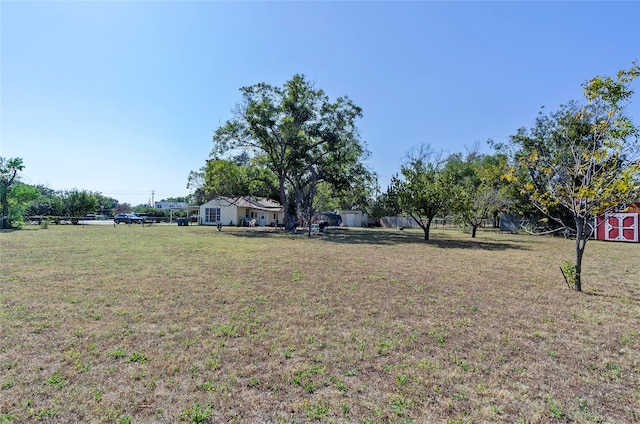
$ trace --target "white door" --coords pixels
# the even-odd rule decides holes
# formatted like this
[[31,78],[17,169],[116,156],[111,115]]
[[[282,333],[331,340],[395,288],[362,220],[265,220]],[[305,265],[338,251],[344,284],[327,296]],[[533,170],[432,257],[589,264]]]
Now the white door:
[[266,219],[265,214],[264,212],[260,212],[258,225],[261,227],[267,226],[266,225]]
[[355,225],[355,214],[346,214],[346,226],[350,227],[354,227]]
[[616,214],[605,214],[605,240],[627,241],[632,242],[638,242],[638,214],[626,213],[620,213]]

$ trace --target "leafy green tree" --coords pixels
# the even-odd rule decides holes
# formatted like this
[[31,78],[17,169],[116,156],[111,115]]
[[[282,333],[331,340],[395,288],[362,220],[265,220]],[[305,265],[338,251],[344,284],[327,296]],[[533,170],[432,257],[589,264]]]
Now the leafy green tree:
[[128,203],[118,203],[113,207],[112,212],[114,215],[120,213],[129,213],[133,210],[132,209],[131,205]]
[[72,222],[78,222],[73,220],[75,218],[79,218],[83,216],[87,213],[94,213],[98,205],[98,198],[92,193],[85,190],[80,191],[73,189],[75,190],[66,191],[63,196],[63,201],[67,214],[72,218]]
[[10,158],[0,157],[0,203],[2,207],[2,224],[0,228],[5,229],[11,228],[11,221],[9,215],[9,211],[10,207],[9,202],[9,197],[12,187],[17,181],[18,172],[23,171],[24,167],[22,158]]
[[103,195],[99,192],[92,193],[96,197],[97,203],[95,212],[102,214],[108,214],[115,206],[118,202],[117,199]]
[[37,198],[30,202],[25,211],[25,216],[60,216],[65,214],[64,205],[62,199],[58,196],[47,196],[41,193]]
[[498,209],[505,204],[505,198],[501,188],[504,184],[499,178],[495,178],[496,171],[500,166],[501,161],[499,157],[481,155],[473,153],[464,158],[460,154],[450,157],[447,164],[447,170],[452,173],[456,183],[451,194],[455,199],[452,203],[452,211],[463,223],[471,229],[472,238],[476,237],[477,230],[484,220],[491,218]]
[[221,159],[215,156],[208,160],[204,166],[197,171],[191,171],[188,177],[187,187],[192,193],[187,197],[187,201],[192,204],[201,204],[218,195],[226,196],[245,195],[251,195],[247,192],[250,183],[244,179],[245,175],[239,176],[247,173],[242,171],[241,166],[250,166],[250,159],[247,153],[244,152],[234,158],[230,159]]
[[185,196],[179,196],[177,197],[169,197],[161,200],[161,201],[166,202],[175,202],[173,203],[182,202],[186,202],[187,200]]
[[197,171],[190,171],[188,178],[186,189],[190,190],[190,194],[187,197],[189,204],[203,204],[208,200],[208,196],[206,192],[205,185],[205,177],[206,167],[202,167]]
[[[526,173],[525,169],[513,168],[512,161],[516,154],[515,144],[509,142],[505,143],[495,143],[489,139],[490,146],[495,149],[495,154],[490,157],[495,158],[495,163],[487,166],[485,170],[485,179],[492,181],[492,185],[498,187],[505,203],[501,209],[508,212],[530,217],[539,214],[539,211],[530,200],[530,196],[523,190],[520,183],[521,179],[515,176],[516,172]],[[494,228],[499,226],[498,211],[494,211]]]
[[295,75],[281,87],[275,87],[264,83],[242,88],[243,103],[236,109],[234,118],[217,129],[213,137],[214,145],[212,157],[232,151],[247,153],[252,159],[254,165],[262,167],[270,172],[276,182],[277,198],[285,207],[285,224],[290,228],[292,223],[291,212],[287,205],[292,204],[296,207],[307,210],[312,207],[318,183],[327,182],[340,188],[349,183],[349,177],[367,153],[360,139],[355,122],[361,115],[361,109],[347,97],[341,97],[332,103],[322,90],[317,89],[302,75]]
[[25,210],[25,214],[27,217],[32,216],[39,216],[43,217],[50,216],[61,216],[65,214],[65,208],[60,193],[44,185],[36,185],[35,187],[38,191],[40,193],[38,197],[30,202],[29,203]]
[[348,183],[343,189],[339,189],[334,185],[330,186],[334,188],[332,195],[338,202],[338,209],[343,210],[360,210],[368,214],[372,211],[375,199],[374,195],[377,190],[377,177],[376,173],[368,169],[363,164],[361,168],[353,171]]
[[453,200],[452,192],[455,186],[454,175],[444,167],[444,161],[440,160],[427,145],[421,145],[418,149],[409,154],[408,161],[401,169],[402,179],[397,176],[392,178],[392,191],[397,193],[398,204],[402,211],[412,217],[424,232],[424,240],[429,240],[430,227],[436,215],[449,209]]
[[25,211],[29,204],[40,196],[40,193],[36,187],[18,182],[12,186],[7,197],[7,201],[9,205],[9,218],[12,226],[20,227],[23,225],[25,216]]
[[594,217],[619,205],[636,199],[639,194],[638,177],[640,170],[640,146],[638,142],[638,129],[624,112],[633,94],[629,84],[640,74],[640,68],[635,62],[630,69],[619,71],[616,77],[606,77],[598,76],[583,83],[586,104],[570,103],[561,107],[557,112],[546,115],[541,114],[531,130],[521,129],[510,139],[518,148],[515,157],[517,162],[510,176],[519,180],[523,191],[528,194],[534,205],[560,229],[572,229],[576,234],[574,270],[572,280],[575,291],[582,291],[581,279],[583,256],[587,242],[592,237]]
[[316,152],[317,156],[309,155],[305,160],[307,165],[305,170],[290,180],[292,186],[296,195],[296,207],[306,223],[310,223],[319,206],[316,200],[319,186],[323,185],[331,191],[340,209],[359,209],[366,204],[369,194],[367,184],[371,179],[371,175],[361,161],[364,155],[360,144],[356,143],[346,144],[338,150],[331,149],[326,152]]
[[363,168],[362,172],[355,176],[350,180],[350,184],[341,189],[330,183],[322,182],[317,185],[316,195],[314,201],[315,208],[319,211],[352,210],[360,210],[369,214],[375,201],[372,194],[375,190],[375,174],[368,170]]
[[275,182],[263,172],[263,167],[258,159],[252,160],[248,153],[243,151],[239,154],[228,159],[222,159],[216,155],[207,161],[205,166],[196,171],[191,171],[188,178],[187,188],[192,191],[187,200],[193,204],[201,204],[218,195],[230,197],[239,196],[253,196],[274,198],[278,196],[271,194],[276,188]]
[[39,191],[41,196],[50,197],[59,197],[59,192],[45,185],[39,184],[34,186]]
[[319,183],[316,188],[315,203],[315,208],[319,211],[333,211],[338,210],[342,208],[341,201],[336,195],[330,184],[323,183]]
[[392,182],[387,188],[385,192],[377,196],[371,209],[371,216],[378,219],[387,216],[395,216],[401,214],[402,210],[399,203],[398,185]]
[[245,195],[250,195],[250,177],[246,166],[240,165],[231,160],[219,159],[212,159],[207,162],[205,169],[205,183],[206,191],[214,195],[228,196]]

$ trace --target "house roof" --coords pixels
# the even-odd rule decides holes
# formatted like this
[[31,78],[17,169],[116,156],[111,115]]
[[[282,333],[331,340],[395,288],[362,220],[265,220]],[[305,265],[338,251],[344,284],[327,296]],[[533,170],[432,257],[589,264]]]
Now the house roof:
[[272,200],[264,198],[258,198],[254,199],[247,196],[229,197],[219,196],[214,199],[221,200],[225,201],[231,205],[234,205],[241,208],[249,208],[268,211],[273,212],[278,212],[283,210],[282,206],[278,203]]

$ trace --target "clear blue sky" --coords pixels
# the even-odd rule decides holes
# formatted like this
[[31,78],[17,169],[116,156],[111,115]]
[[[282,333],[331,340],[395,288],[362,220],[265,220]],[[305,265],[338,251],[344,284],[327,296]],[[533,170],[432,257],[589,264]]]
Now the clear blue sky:
[[[24,158],[23,182],[59,189],[88,189],[135,205],[148,202],[154,189],[156,199],[189,194],[186,188],[188,173],[203,166],[211,151],[213,131],[231,116],[231,110],[240,100],[239,88],[261,82],[279,86],[298,72],[304,74],[333,99],[348,94],[365,112],[358,125],[372,155],[367,165],[378,173],[383,191],[399,167],[406,151],[424,142],[453,154],[479,143],[485,153],[490,153],[485,140],[504,141],[520,127],[532,125],[541,105],[552,111],[569,100],[582,98],[581,82],[597,75],[611,75],[640,58],[640,2],[498,2],[281,2],[147,1],[59,2],[1,1],[1,156]],[[640,124],[640,90],[635,82],[637,96],[631,108],[635,123]]]

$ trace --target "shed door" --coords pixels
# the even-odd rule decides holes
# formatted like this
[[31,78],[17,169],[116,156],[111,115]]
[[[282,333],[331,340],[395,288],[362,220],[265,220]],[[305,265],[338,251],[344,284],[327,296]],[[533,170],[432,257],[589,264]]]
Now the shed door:
[[620,213],[616,214],[605,214],[605,240],[619,241],[638,242],[638,214],[626,213]]
[[355,214],[349,214],[346,214],[346,226],[349,227],[354,227],[355,225]]

